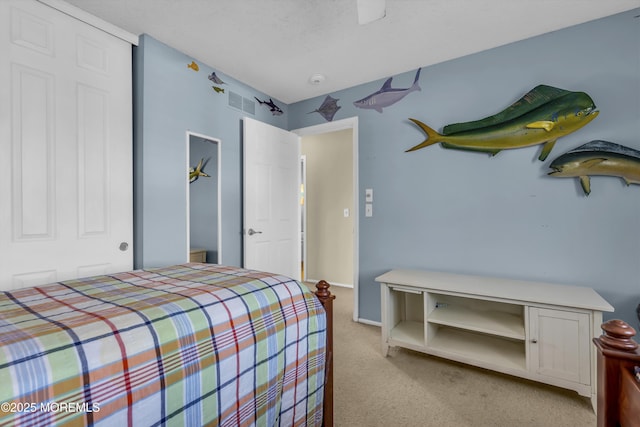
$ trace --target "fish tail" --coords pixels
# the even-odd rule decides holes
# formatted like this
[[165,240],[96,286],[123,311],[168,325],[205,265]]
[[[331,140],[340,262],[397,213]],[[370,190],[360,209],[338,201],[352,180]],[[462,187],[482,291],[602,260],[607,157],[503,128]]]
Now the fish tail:
[[414,80],[414,85],[416,85],[418,83],[420,75],[421,69],[422,68],[419,68],[416,73]]
[[441,135],[431,128],[425,124],[418,120],[411,118],[409,119],[417,125],[426,133],[427,137],[423,142],[405,151],[407,152],[414,151],[432,145],[438,142]]

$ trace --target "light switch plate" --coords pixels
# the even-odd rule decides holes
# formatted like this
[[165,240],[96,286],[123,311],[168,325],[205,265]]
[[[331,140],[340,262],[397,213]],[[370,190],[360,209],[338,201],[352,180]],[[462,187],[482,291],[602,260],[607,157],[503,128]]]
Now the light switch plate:
[[372,217],[373,215],[373,213],[372,204],[368,203],[366,204],[365,205],[365,217]]
[[370,203],[373,202],[373,189],[370,188],[365,190],[365,201],[366,203]]

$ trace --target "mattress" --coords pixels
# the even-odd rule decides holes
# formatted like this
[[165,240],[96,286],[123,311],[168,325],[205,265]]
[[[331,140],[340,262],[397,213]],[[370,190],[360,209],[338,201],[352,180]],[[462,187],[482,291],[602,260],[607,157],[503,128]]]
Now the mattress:
[[218,425],[224,426],[253,425],[321,425],[326,333],[326,315],[319,301],[303,284],[283,276],[219,265],[190,263],[181,265],[99,276],[0,293],[0,426],[26,425],[183,426]]

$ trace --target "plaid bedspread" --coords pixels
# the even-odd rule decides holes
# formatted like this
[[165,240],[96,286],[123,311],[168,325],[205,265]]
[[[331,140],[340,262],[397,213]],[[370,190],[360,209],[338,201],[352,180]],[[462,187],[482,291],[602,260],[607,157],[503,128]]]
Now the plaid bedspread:
[[283,276],[209,264],[186,264],[164,268],[134,271],[0,293],[0,426],[54,425],[149,426],[163,425],[190,426],[212,425],[233,426],[247,425],[266,426],[321,425],[324,378],[326,321],[324,310],[317,299],[304,285]]

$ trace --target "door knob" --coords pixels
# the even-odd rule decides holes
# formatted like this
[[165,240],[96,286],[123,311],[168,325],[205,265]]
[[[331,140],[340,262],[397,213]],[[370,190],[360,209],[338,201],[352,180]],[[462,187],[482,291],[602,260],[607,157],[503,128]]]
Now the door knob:
[[248,231],[248,235],[251,236],[255,234],[262,234],[262,232],[260,231],[253,230],[251,227]]
[[128,244],[127,242],[121,242],[119,246],[119,250],[124,252],[125,251],[127,250],[129,245]]

